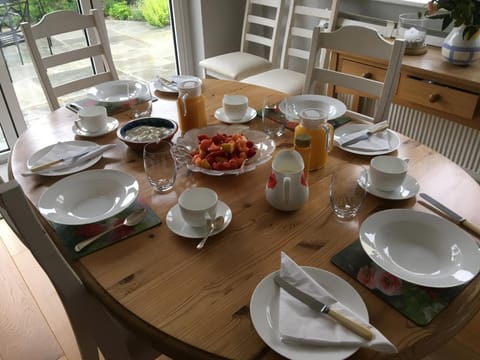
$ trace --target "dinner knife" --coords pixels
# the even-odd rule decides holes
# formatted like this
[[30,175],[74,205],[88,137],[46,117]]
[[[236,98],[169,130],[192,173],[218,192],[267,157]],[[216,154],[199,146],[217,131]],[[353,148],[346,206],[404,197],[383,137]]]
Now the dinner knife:
[[[115,146],[115,144],[109,144],[105,145],[99,146],[94,149],[90,148],[78,154],[54,160],[49,162],[34,166],[30,169],[30,173],[25,173],[24,175],[32,174],[36,174],[40,171],[47,169],[55,165],[68,161],[72,162],[78,160],[81,162],[84,162],[102,154],[108,150]],[[60,167],[57,167],[56,170],[60,170]]]
[[472,223],[465,218],[460,215],[438,201],[425,193],[418,194],[425,200],[443,212],[451,220],[458,225],[462,225],[475,233],[480,236],[480,227]]
[[314,310],[329,316],[348,329],[365,339],[370,341],[373,337],[373,333],[369,328],[350,319],[330,308],[326,305],[304,292],[289,283],[278,275],[277,274],[274,278],[275,283],[285,290],[291,295]]
[[355,137],[341,144],[342,147],[347,147],[363,140],[367,140],[370,136],[374,134],[382,131],[387,129],[389,126],[388,122],[383,122],[379,123],[374,126],[370,127],[367,131],[363,132],[362,132]]

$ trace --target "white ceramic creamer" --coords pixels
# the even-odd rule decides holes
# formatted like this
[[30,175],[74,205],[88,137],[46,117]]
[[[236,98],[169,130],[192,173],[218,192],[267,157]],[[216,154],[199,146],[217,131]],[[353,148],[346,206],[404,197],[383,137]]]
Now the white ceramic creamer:
[[266,186],[265,191],[266,198],[270,205],[277,209],[285,211],[290,211],[297,210],[303,206],[308,199],[309,193],[308,185],[303,171],[304,165],[301,155],[296,150],[281,150],[275,157],[272,163],[272,171],[269,176]]

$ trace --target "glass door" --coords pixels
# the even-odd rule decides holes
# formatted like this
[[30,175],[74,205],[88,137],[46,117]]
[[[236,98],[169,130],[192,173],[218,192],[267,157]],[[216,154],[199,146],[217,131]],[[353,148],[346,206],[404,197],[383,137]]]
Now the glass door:
[[[152,82],[157,76],[169,76],[177,73],[177,66],[174,36],[170,19],[171,0],[108,0],[104,1],[94,0],[39,0],[28,2],[28,20],[34,23],[40,20],[44,14],[55,10],[68,9],[87,13],[91,7],[103,9],[113,57],[118,74],[121,79],[140,79]],[[10,95],[18,99],[11,99],[18,102],[21,112],[17,117],[8,119],[14,131],[7,131],[17,137],[21,129],[48,114],[50,110],[32,64],[28,51],[24,42],[20,41],[1,48],[10,81],[1,78],[1,85],[8,87],[7,81],[13,85],[14,92]],[[61,51],[61,47],[74,46],[75,41],[84,41],[82,34],[60,38],[54,37],[45,43],[45,51]],[[8,152],[13,142],[8,143],[2,133],[6,133],[6,125],[2,122],[0,132],[0,151]],[[74,76],[81,70],[77,68],[72,68],[70,76]]]

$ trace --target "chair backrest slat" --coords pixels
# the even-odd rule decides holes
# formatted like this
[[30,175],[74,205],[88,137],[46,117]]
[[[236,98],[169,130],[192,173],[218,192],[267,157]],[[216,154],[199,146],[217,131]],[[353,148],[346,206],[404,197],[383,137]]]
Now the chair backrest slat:
[[[78,86],[83,83],[92,86],[100,83],[96,81],[105,81],[118,80],[118,75],[115,68],[103,15],[96,9],[91,9],[89,14],[84,15],[68,10],[55,11],[47,14],[37,23],[32,25],[26,22],[21,24],[26,43],[31,55],[32,61],[51,110],[58,109],[60,105],[58,97],[84,89]],[[60,85],[53,83],[48,70],[54,67],[59,68],[63,65],[86,59],[91,59],[98,65],[94,68],[91,64],[87,66],[92,66],[90,74],[84,76],[88,81],[76,81],[69,87],[66,82]],[[42,55],[37,42],[45,38],[49,39],[53,36],[74,32],[79,31],[82,36],[86,36],[84,46],[80,48],[69,49],[54,55]],[[101,73],[109,74],[106,76],[96,76]],[[57,80],[60,74],[55,74]],[[99,61],[102,65],[98,66]]]
[[[315,82],[352,90],[354,94],[365,94],[377,100],[375,112],[372,117],[349,110],[349,115],[376,123],[387,119],[389,109],[398,79],[405,45],[404,41],[400,39],[389,41],[383,38],[375,29],[363,26],[345,26],[333,31],[325,31],[320,27],[316,27],[313,32],[311,52],[307,67],[305,83],[303,93],[309,93]],[[319,65],[319,57],[326,51],[343,52],[384,62],[386,67],[386,74],[382,81],[354,75],[336,70],[335,64],[331,64],[328,69]]]

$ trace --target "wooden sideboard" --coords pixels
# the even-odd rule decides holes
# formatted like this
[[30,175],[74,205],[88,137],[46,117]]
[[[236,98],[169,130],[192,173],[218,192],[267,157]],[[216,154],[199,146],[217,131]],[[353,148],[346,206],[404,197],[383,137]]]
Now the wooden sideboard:
[[[475,129],[480,130],[480,61],[475,62],[471,65],[466,67],[456,66],[448,63],[442,59],[440,49],[435,47],[429,47],[426,54],[417,56],[411,55],[405,55],[402,62],[400,77],[394,97],[393,102],[399,104],[453,121]],[[370,59],[351,55],[347,53],[334,53],[332,58],[331,67],[344,72],[379,80],[383,80],[385,74],[386,64]],[[335,92],[342,92],[342,89],[330,88],[329,92],[331,96]],[[358,96],[353,105],[358,107]]]

